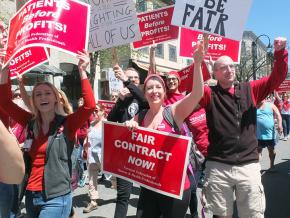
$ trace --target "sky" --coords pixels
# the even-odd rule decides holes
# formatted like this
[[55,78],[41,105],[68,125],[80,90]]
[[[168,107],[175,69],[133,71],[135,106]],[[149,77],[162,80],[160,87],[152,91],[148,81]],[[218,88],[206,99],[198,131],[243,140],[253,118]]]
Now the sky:
[[[290,40],[290,0],[252,0],[252,6],[250,10],[248,19],[246,23],[245,30],[250,30],[254,32],[258,36],[264,34],[269,35],[272,45],[275,38],[279,36],[283,36],[287,38],[288,46],[290,46],[289,40]],[[268,41],[267,37],[260,37],[259,39],[263,41],[268,46]]]

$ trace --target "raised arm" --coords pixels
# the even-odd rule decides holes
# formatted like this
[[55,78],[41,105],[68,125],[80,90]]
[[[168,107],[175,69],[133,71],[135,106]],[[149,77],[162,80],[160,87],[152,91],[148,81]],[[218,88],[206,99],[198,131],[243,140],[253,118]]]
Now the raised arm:
[[202,40],[200,43],[199,41],[197,48],[194,53],[193,58],[194,56],[194,67],[193,86],[192,91],[184,98],[180,100],[172,105],[172,111],[174,119],[177,125],[180,127],[183,122],[184,122],[185,118],[189,116],[191,112],[195,109],[203,95],[204,90],[203,83],[203,78],[202,74],[201,65],[205,54],[204,43]]
[[277,107],[273,104],[271,104],[274,116],[277,120],[278,128],[278,133],[281,134],[283,130],[282,123],[282,118],[280,113]]
[[276,98],[279,102],[282,101],[282,100],[279,95],[277,91],[274,91],[274,96],[276,101]]
[[80,78],[81,80],[82,92],[82,96],[84,100],[84,102],[83,106],[79,107],[77,111],[76,112],[72,114],[67,116],[66,125],[69,133],[68,136],[70,140],[74,139],[76,131],[88,120],[92,112],[94,111],[96,104],[94,97],[92,88],[86,74],[86,69],[89,64],[90,59],[89,58],[88,54],[85,50],[84,52],[79,52],[78,59],[79,57],[79,63],[78,65]]
[[[137,99],[142,106],[143,107],[147,107],[147,105],[148,105],[143,93],[140,89],[139,87],[132,83],[118,64],[117,63],[114,67],[115,77],[123,82],[125,88],[127,88],[130,93],[126,92],[126,89],[120,90],[119,96],[121,100],[130,95]],[[120,95],[121,93],[121,97]]]
[[286,39],[284,38],[279,37],[275,39],[274,44],[275,49],[274,56],[274,66],[272,72],[269,76],[262,78],[259,80],[252,81],[250,82],[252,90],[252,94],[253,100],[255,104],[261,101],[266,98],[267,95],[275,90],[283,82],[286,77],[288,70],[288,52],[285,48],[286,44]]
[[11,135],[0,120],[0,181],[4,183],[11,184],[18,184],[22,181],[24,174],[25,168],[22,153],[16,139],[12,134]]
[[24,126],[26,125],[28,121],[32,118],[32,114],[24,110],[12,101],[11,88],[11,80],[8,81],[8,76],[9,72],[8,67],[2,70],[1,65],[0,66],[0,91],[1,95],[0,100],[0,106],[3,111],[4,112],[14,120],[20,124]]
[[153,74],[157,73],[156,67],[155,56],[156,45],[154,42],[154,44],[150,46],[149,55],[149,63],[148,76],[149,74]]
[[23,78],[22,75],[18,75],[17,77],[18,85],[19,83],[20,94],[22,99],[24,103],[30,111],[32,111],[32,107],[31,104],[32,106],[31,98],[28,94],[26,90],[23,82]]

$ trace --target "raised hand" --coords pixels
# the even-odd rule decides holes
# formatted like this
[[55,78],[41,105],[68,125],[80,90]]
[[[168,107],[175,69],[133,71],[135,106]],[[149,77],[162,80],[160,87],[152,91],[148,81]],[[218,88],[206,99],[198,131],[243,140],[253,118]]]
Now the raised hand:
[[119,90],[118,97],[119,98],[122,100],[126,99],[125,98],[130,96],[131,94],[131,93],[128,88],[123,88]]
[[123,82],[128,80],[128,78],[125,74],[121,67],[117,64],[116,64],[113,69],[115,73],[115,77],[120,80],[123,81]]
[[275,37],[274,43],[274,47],[275,51],[279,51],[285,48],[286,46],[287,39],[283,37],[277,37],[276,39]]
[[78,67],[80,72],[85,72],[90,62],[89,53],[87,51],[83,50],[83,52],[78,51],[78,53],[77,57],[79,60]]

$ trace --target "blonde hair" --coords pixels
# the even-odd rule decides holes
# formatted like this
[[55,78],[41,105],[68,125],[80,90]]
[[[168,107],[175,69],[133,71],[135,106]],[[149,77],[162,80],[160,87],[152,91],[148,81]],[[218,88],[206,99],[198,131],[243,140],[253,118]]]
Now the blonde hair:
[[35,121],[33,127],[33,131],[36,137],[38,136],[41,125],[42,120],[40,112],[35,106],[35,91],[37,87],[41,85],[45,85],[49,87],[53,92],[57,101],[57,102],[55,105],[55,113],[59,115],[65,116],[67,115],[64,110],[64,108],[61,102],[59,95],[59,90],[52,84],[48,82],[38,82],[34,87],[32,93],[32,102],[31,106],[32,108],[32,112]]
[[105,109],[101,104],[97,103],[96,105],[96,109],[98,110],[97,114],[99,117],[103,117],[106,118],[107,114],[105,113]]
[[[66,113],[68,115],[73,113],[73,110],[71,104],[70,104],[68,99],[66,95],[63,91],[59,89],[58,91],[61,96],[61,97],[63,100],[62,105],[63,103],[63,107],[64,113]],[[61,99],[60,100],[61,102]]]

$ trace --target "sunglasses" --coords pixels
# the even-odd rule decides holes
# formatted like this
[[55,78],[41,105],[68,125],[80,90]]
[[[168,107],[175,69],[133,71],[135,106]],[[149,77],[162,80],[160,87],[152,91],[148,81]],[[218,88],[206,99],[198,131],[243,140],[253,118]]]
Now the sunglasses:
[[15,94],[14,93],[13,98],[20,98],[22,96],[19,94]]

